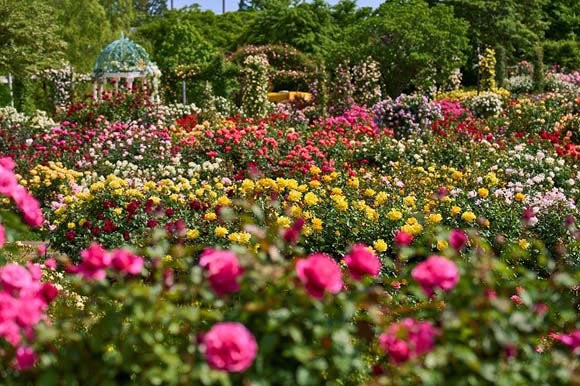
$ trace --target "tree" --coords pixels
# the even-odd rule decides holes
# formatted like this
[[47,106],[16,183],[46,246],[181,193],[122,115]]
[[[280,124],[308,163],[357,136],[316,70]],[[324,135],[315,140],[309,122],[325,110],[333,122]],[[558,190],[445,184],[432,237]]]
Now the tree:
[[453,5],[455,15],[468,21],[470,25],[469,36],[473,47],[480,46],[496,47],[501,44],[506,50],[508,58],[521,58],[532,52],[533,48],[544,36],[544,32],[548,26],[543,8],[549,1],[545,0],[431,0],[432,3]]
[[116,34],[123,32],[128,34],[133,25],[137,16],[134,6],[133,0],[98,0],[105,10],[112,30]]
[[400,0],[383,3],[372,16],[345,30],[341,39],[344,43],[333,53],[334,57],[348,58],[354,62],[359,62],[368,56],[379,62],[381,67],[383,89],[390,95],[394,96],[411,89],[426,89],[436,84],[440,85],[446,82],[453,70],[464,64],[466,56],[465,52],[468,47],[467,31],[468,25],[465,21],[454,17],[452,7],[440,4],[431,7],[423,0]]
[[65,53],[68,60],[75,68],[78,71],[90,71],[99,53],[108,43],[117,37],[113,32],[105,10],[98,0],[87,0],[80,2],[77,0],[51,0],[54,6],[58,11],[58,19],[59,33],[63,40],[68,44]]
[[301,2],[293,2],[282,0],[276,0],[266,4],[264,10],[256,14],[254,22],[249,26],[242,38],[242,44],[288,44],[306,53],[323,54],[326,47],[338,33],[338,29],[334,22],[329,5],[323,0],[315,0],[311,3]]
[[56,17],[54,9],[44,0],[5,0],[0,2],[0,72],[7,72],[17,75],[30,74],[49,66],[57,64],[62,55],[65,44],[58,36]]
[[154,17],[163,15],[167,10],[167,0],[134,0],[134,8],[136,12],[146,16],[150,16]]

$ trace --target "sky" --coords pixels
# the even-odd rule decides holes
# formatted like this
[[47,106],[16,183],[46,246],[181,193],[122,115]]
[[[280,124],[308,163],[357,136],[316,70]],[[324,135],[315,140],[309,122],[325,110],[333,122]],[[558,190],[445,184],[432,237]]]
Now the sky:
[[[201,6],[202,9],[208,9],[213,11],[217,13],[221,12],[222,6],[222,0],[174,0],[174,6],[177,8],[190,5],[197,3]],[[371,6],[375,7],[379,5],[383,0],[358,0],[357,2],[359,6]],[[239,1],[237,0],[226,0],[226,11],[236,11]],[[328,3],[332,4],[336,4],[339,0],[327,0]],[[167,2],[170,4],[170,1]]]

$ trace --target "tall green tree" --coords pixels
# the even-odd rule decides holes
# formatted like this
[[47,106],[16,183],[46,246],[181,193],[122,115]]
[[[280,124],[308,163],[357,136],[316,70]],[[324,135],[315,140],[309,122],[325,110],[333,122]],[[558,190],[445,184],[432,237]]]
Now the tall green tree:
[[65,46],[58,33],[55,10],[45,0],[2,0],[0,4],[0,72],[7,72],[18,75],[30,74],[49,66],[55,65],[62,56],[62,51]]
[[338,29],[334,22],[330,6],[323,0],[315,0],[311,2],[299,1],[273,0],[267,3],[264,10],[257,13],[254,21],[247,29],[242,39],[244,44],[269,44],[274,43],[290,45],[306,53],[323,54],[325,48],[338,33]]
[[160,16],[164,14],[168,9],[166,0],[134,0],[133,5],[134,3],[134,8],[136,12],[142,15],[149,16]]
[[59,33],[62,38],[68,44],[65,52],[67,60],[72,64],[77,71],[85,72],[91,70],[98,55],[105,45],[117,37],[112,30],[109,19],[105,10],[98,0],[86,0],[82,1],[74,0],[50,0],[54,6],[58,11],[58,19]]
[[430,0],[430,4],[447,4],[452,6],[456,16],[468,21],[470,25],[469,36],[473,46],[495,47],[502,45],[506,50],[507,57],[516,58],[525,57],[532,53],[533,49],[543,37],[548,25],[545,15],[544,7],[550,0]]
[[133,0],[98,0],[105,10],[112,30],[116,33],[124,32],[125,33],[129,33],[131,28],[135,22],[138,15],[135,9]]
[[424,0],[396,0],[383,3],[371,17],[345,30],[341,40],[343,44],[333,53],[334,57],[348,58],[354,62],[359,62],[369,56],[380,63],[383,88],[389,95],[394,96],[413,89],[426,89],[436,84],[444,83],[454,69],[461,66],[465,62],[468,45],[467,31],[468,23],[455,17],[451,7],[441,4],[430,7]]

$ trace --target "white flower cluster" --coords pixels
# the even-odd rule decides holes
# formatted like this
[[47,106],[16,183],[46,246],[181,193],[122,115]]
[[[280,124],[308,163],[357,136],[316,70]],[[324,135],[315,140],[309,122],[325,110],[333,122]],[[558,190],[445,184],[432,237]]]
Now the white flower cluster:
[[472,113],[476,116],[481,117],[490,117],[499,115],[502,111],[503,107],[503,102],[501,97],[499,94],[492,92],[484,92],[480,94],[471,98],[467,102],[467,104]]
[[357,104],[371,107],[382,99],[382,94],[380,84],[381,77],[380,64],[369,56],[366,60],[361,63],[354,66],[352,72],[354,83],[354,89],[355,93],[354,98]]
[[266,56],[262,54],[248,56],[244,61],[244,66],[242,70],[242,110],[246,116],[260,118],[265,116],[271,107],[267,97],[268,89],[268,83],[269,79],[268,74],[270,65]]

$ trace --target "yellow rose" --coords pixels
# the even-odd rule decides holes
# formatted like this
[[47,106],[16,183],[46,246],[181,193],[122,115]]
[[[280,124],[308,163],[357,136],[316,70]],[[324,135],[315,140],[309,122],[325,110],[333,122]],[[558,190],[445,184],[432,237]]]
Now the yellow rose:
[[478,194],[481,198],[487,198],[489,194],[489,193],[488,189],[484,188],[481,188],[477,190]]
[[458,215],[461,211],[461,208],[457,206],[453,206],[450,211],[451,215],[454,216]]
[[191,229],[186,232],[186,238],[190,240],[193,240],[199,237],[200,233],[199,230],[195,229]]
[[439,214],[430,214],[427,219],[429,223],[436,224],[440,223],[442,220],[442,216]]
[[300,201],[302,197],[302,193],[296,190],[291,190],[288,195],[288,197],[287,197],[289,201],[296,202]]
[[225,237],[229,232],[225,227],[219,226],[214,229],[214,234],[218,237]]
[[516,193],[514,198],[515,198],[516,201],[523,202],[526,198],[525,194],[524,194],[520,192]]
[[388,244],[382,239],[377,239],[373,244],[373,246],[376,251],[381,253],[386,251],[388,248]]
[[392,221],[397,221],[401,219],[403,215],[402,214],[401,212],[395,209],[392,209],[388,212],[387,217],[388,219]]
[[440,251],[444,250],[448,248],[448,242],[445,240],[438,240],[437,243],[437,249]]
[[304,197],[304,201],[307,205],[312,206],[316,205],[319,201],[319,198],[314,193],[310,192],[308,192]]
[[530,244],[527,240],[524,239],[520,239],[518,242],[518,244],[522,249],[527,250],[529,248]]
[[467,211],[463,213],[461,217],[464,221],[468,222],[472,222],[476,219],[476,215],[472,212],[471,211]]
[[322,231],[323,227],[323,221],[320,219],[315,217],[311,220],[312,224],[312,228],[317,231]]

